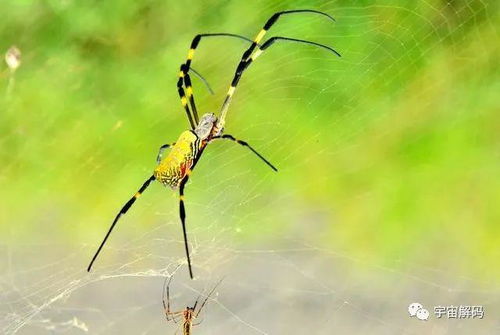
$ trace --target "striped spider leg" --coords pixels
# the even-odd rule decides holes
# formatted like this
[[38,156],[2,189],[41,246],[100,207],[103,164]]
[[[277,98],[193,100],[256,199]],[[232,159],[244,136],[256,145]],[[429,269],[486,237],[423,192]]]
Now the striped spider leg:
[[[141,194],[148,188],[152,181],[157,179],[165,185],[175,189],[179,188],[180,192],[180,202],[179,209],[183,232],[186,254],[190,277],[193,278],[192,270],[187,239],[187,234],[185,224],[185,210],[183,200],[184,187],[188,179],[188,175],[194,167],[198,159],[207,143],[207,122],[202,119],[199,124],[194,98],[191,81],[188,72],[193,71],[204,83],[212,94],[213,92],[205,78],[191,67],[191,61],[194,55],[195,50],[203,37],[210,37],[223,36],[237,38],[252,43],[252,40],[240,35],[227,33],[214,33],[212,34],[199,34],[194,37],[188,55],[186,63],[181,65],[181,69],[177,86],[182,105],[185,109],[188,120],[191,126],[191,130],[184,131],[176,142],[169,144],[165,144],[160,147],[156,160],[158,165],[152,176],[147,179],[133,197],[127,201],[116,216],[88,266],[86,271],[90,272],[94,263],[108,239],[116,224],[119,220],[130,208]],[[163,153],[168,148],[173,148],[168,156],[163,159]],[[194,117],[188,105],[188,101],[193,111]],[[213,114],[207,115],[209,120]]]
[[299,43],[308,44],[325,49],[340,57],[341,55],[334,49],[328,46],[314,42],[305,40],[278,36],[271,37],[261,45],[260,43],[266,34],[281,16],[299,13],[308,13],[317,14],[325,17],[334,22],[336,20],[330,15],[320,11],[308,9],[303,9],[299,10],[287,10],[278,12],[272,15],[266,22],[263,27],[256,36],[250,47],[244,52],[238,65],[222,106],[219,117],[217,128],[219,129],[223,129],[225,122],[225,117],[236,88],[241,78],[243,73],[262,53],[276,42],[279,41],[285,41]]
[[[228,33],[208,33],[206,34],[199,34],[194,37],[191,43],[190,49],[189,49],[186,62],[180,66],[180,68],[177,85],[178,93],[180,97],[182,106],[184,107],[189,122],[193,130],[199,122],[199,119],[194,97],[191,81],[189,73],[191,69],[195,73],[197,72],[190,66],[195,53],[196,49],[203,38],[212,37],[230,37],[240,39],[252,43],[252,40],[240,35]],[[190,106],[188,108],[188,101]]]
[[[314,10],[303,9],[277,12],[268,19],[253,41],[239,35],[226,33],[196,35],[191,43],[186,62],[181,65],[177,86],[179,95],[189,121],[191,129],[183,132],[175,143],[171,145],[166,144],[161,147],[157,158],[158,164],[153,173],[130,200],[125,204],[115,218],[105,237],[91,261],[87,270],[90,271],[91,267],[120,217],[127,212],[137,199],[148,187],[152,181],[156,180],[174,190],[179,190],[179,214],[182,226],[186,256],[190,277],[193,277],[185,220],[186,216],[184,201],[184,190],[191,174],[207,145],[217,139],[227,139],[246,147],[276,172],[277,170],[273,165],[246,142],[238,139],[228,134],[223,134],[226,115],[237,86],[245,70],[267,49],[279,41],[283,41],[307,44],[325,49],[340,57],[340,54],[329,46],[310,41],[279,36],[272,36],[261,44],[261,40],[281,16],[296,13],[311,13],[324,16],[333,21],[333,17],[328,14]],[[211,36],[227,36],[242,39],[251,43],[250,47],[245,51],[238,65],[223,103],[218,117],[212,113],[204,114],[200,119],[198,116],[189,75],[195,50],[202,38]],[[162,154],[167,148],[171,148],[169,154],[163,158]]]

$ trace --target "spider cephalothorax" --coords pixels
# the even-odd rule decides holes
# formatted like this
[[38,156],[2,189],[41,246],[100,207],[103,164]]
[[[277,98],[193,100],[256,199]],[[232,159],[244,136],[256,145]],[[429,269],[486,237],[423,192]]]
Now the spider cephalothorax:
[[[248,148],[276,172],[278,170],[246,142],[237,139],[231,135],[223,133],[226,115],[231,101],[237,86],[244,72],[262,53],[277,41],[284,41],[302,43],[316,46],[327,50],[340,56],[334,49],[322,44],[304,40],[278,36],[271,37],[261,44],[262,40],[266,34],[282,15],[297,13],[312,13],[322,15],[333,21],[335,20],[330,15],[316,10],[303,9],[277,12],[271,16],[253,40],[247,38],[243,36],[229,33],[213,33],[196,35],[192,41],[186,62],[181,65],[177,85],[177,89],[187,116],[191,129],[183,132],[175,143],[161,146],[157,157],[158,164],[152,175],[123,207],[117,215],[89,265],[87,270],[89,271],[121,215],[126,213],[139,196],[145,191],[152,181],[157,180],[166,186],[179,190],[179,210],[183,233],[186,254],[190,276],[193,278],[185,223],[184,188],[193,169],[207,145],[215,139],[228,139]],[[222,36],[238,38],[251,43],[250,47],[244,52],[237,67],[218,116],[214,114],[205,114],[199,120],[193,94],[190,76],[191,64],[196,49],[202,38]],[[162,159],[162,152],[170,147],[172,148],[170,152],[166,157]]]
[[204,114],[201,118],[199,123],[196,127],[194,131],[200,140],[205,140],[210,136],[215,136],[220,134],[216,133],[214,128],[215,128],[217,120],[217,118],[214,113],[210,113],[208,114]]

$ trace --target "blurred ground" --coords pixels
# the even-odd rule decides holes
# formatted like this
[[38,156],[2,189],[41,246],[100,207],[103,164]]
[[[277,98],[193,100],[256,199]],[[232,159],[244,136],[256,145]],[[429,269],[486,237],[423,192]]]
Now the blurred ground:
[[[244,249],[221,249],[219,253],[227,261],[214,263],[215,267],[195,266],[195,274],[203,279],[192,282],[188,279],[186,267],[182,267],[175,273],[171,287],[173,310],[179,310],[193,304],[200,290],[210,290],[218,279],[225,276],[214,297],[202,312],[203,323],[195,328],[195,334],[300,334],[306,332],[317,334],[423,334],[495,334],[500,329],[499,316],[500,293],[497,289],[477,284],[477,278],[457,277],[443,269],[430,269],[414,263],[388,267],[305,245],[296,240],[276,249],[271,245],[248,246]],[[18,334],[80,334],[86,332],[93,334],[174,334],[178,326],[165,320],[162,314],[162,302],[163,269],[140,272],[131,271],[129,267],[140,266],[142,258],[130,263],[109,273],[87,276],[82,266],[77,272],[75,262],[81,259],[80,255],[69,254],[61,261],[50,263],[56,259],[36,257],[40,260],[47,259],[43,267],[28,266],[29,272],[17,272],[3,278],[3,302],[0,312],[8,316],[2,320],[8,334],[19,328]],[[433,311],[434,306],[480,305],[484,307],[485,315],[484,319],[437,319]],[[420,302],[432,312],[429,321],[421,321],[408,316],[407,308],[411,302]],[[32,259],[33,254],[18,250],[12,253],[21,261]],[[160,255],[149,255],[145,259],[161,259]],[[176,268],[172,263],[167,269],[173,272]],[[201,261],[195,256],[195,264]]]

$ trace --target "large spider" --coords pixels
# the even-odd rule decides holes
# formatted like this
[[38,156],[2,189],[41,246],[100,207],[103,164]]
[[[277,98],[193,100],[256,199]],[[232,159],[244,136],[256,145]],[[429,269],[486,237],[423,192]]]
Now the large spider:
[[[183,132],[175,143],[162,145],[159,150],[157,158],[158,164],[152,176],[148,178],[136,193],[123,207],[117,215],[86,270],[90,271],[93,264],[121,215],[125,214],[141,194],[145,191],[152,181],[157,180],[163,184],[175,190],[179,188],[179,209],[183,232],[185,249],[190,277],[193,278],[185,221],[186,215],[184,203],[184,189],[190,175],[208,144],[217,139],[228,139],[248,148],[276,172],[277,170],[273,165],[246,142],[238,139],[228,134],[223,134],[226,115],[236,88],[244,72],[263,52],[277,41],[286,41],[309,44],[325,49],[340,57],[339,53],[332,48],[322,44],[304,40],[278,36],[271,37],[262,44],[260,43],[266,33],[282,15],[297,13],[312,13],[324,16],[335,22],[333,17],[326,13],[315,10],[303,9],[277,12],[270,17],[253,41],[240,35],[225,33],[200,34],[195,36],[191,43],[186,62],[181,65],[177,87],[180,98],[188,118],[191,128]],[[199,120],[189,73],[195,50],[203,37],[225,36],[242,39],[251,43],[250,47],[244,52],[238,65],[218,117],[212,113],[204,114]],[[166,157],[162,158],[163,151],[169,147],[173,147]]]

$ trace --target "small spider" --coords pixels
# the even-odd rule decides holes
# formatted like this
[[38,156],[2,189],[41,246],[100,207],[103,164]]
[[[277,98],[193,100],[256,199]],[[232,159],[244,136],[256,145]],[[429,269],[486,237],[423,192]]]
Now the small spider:
[[172,312],[170,308],[170,285],[173,275],[167,280],[166,278],[163,287],[163,291],[162,300],[165,314],[167,321],[173,321],[178,324],[178,318],[181,317],[183,318],[182,328],[183,330],[183,335],[190,335],[193,326],[198,326],[201,322],[194,323],[194,320],[197,319],[200,313],[210,297],[218,286],[221,283],[222,279],[216,284],[208,294],[201,304],[198,310],[196,310],[200,298],[202,294],[199,295],[192,307],[187,306],[184,310]]
[[[181,102],[185,110],[191,129],[183,132],[175,143],[162,145],[157,156],[157,166],[152,175],[144,183],[131,199],[125,204],[117,215],[99,247],[88,266],[87,271],[91,270],[93,264],[107,240],[115,225],[121,216],[126,213],[136,200],[148,187],[152,181],[157,180],[163,184],[175,190],[179,188],[179,210],[183,233],[185,250],[190,277],[193,278],[185,221],[186,215],[184,203],[184,188],[191,174],[207,145],[215,140],[222,139],[231,140],[249,149],[274,171],[278,171],[273,165],[246,142],[238,139],[229,134],[223,134],[227,111],[237,86],[244,72],[263,52],[277,41],[285,41],[308,44],[325,49],[339,56],[341,55],[331,47],[311,41],[278,36],[271,37],[262,44],[260,43],[266,33],[282,15],[298,13],[312,13],[324,16],[331,20],[336,21],[330,15],[316,10],[303,9],[277,12],[270,17],[253,41],[243,36],[227,33],[203,34],[196,35],[192,41],[188,54],[186,62],[181,65],[177,87]],[[233,78],[223,103],[218,117],[212,113],[205,114],[199,119],[194,99],[190,76],[191,64],[195,50],[203,37],[223,36],[238,38],[251,43],[250,47],[245,51],[237,67]],[[163,151],[169,147],[173,148],[166,157],[162,158]]]

